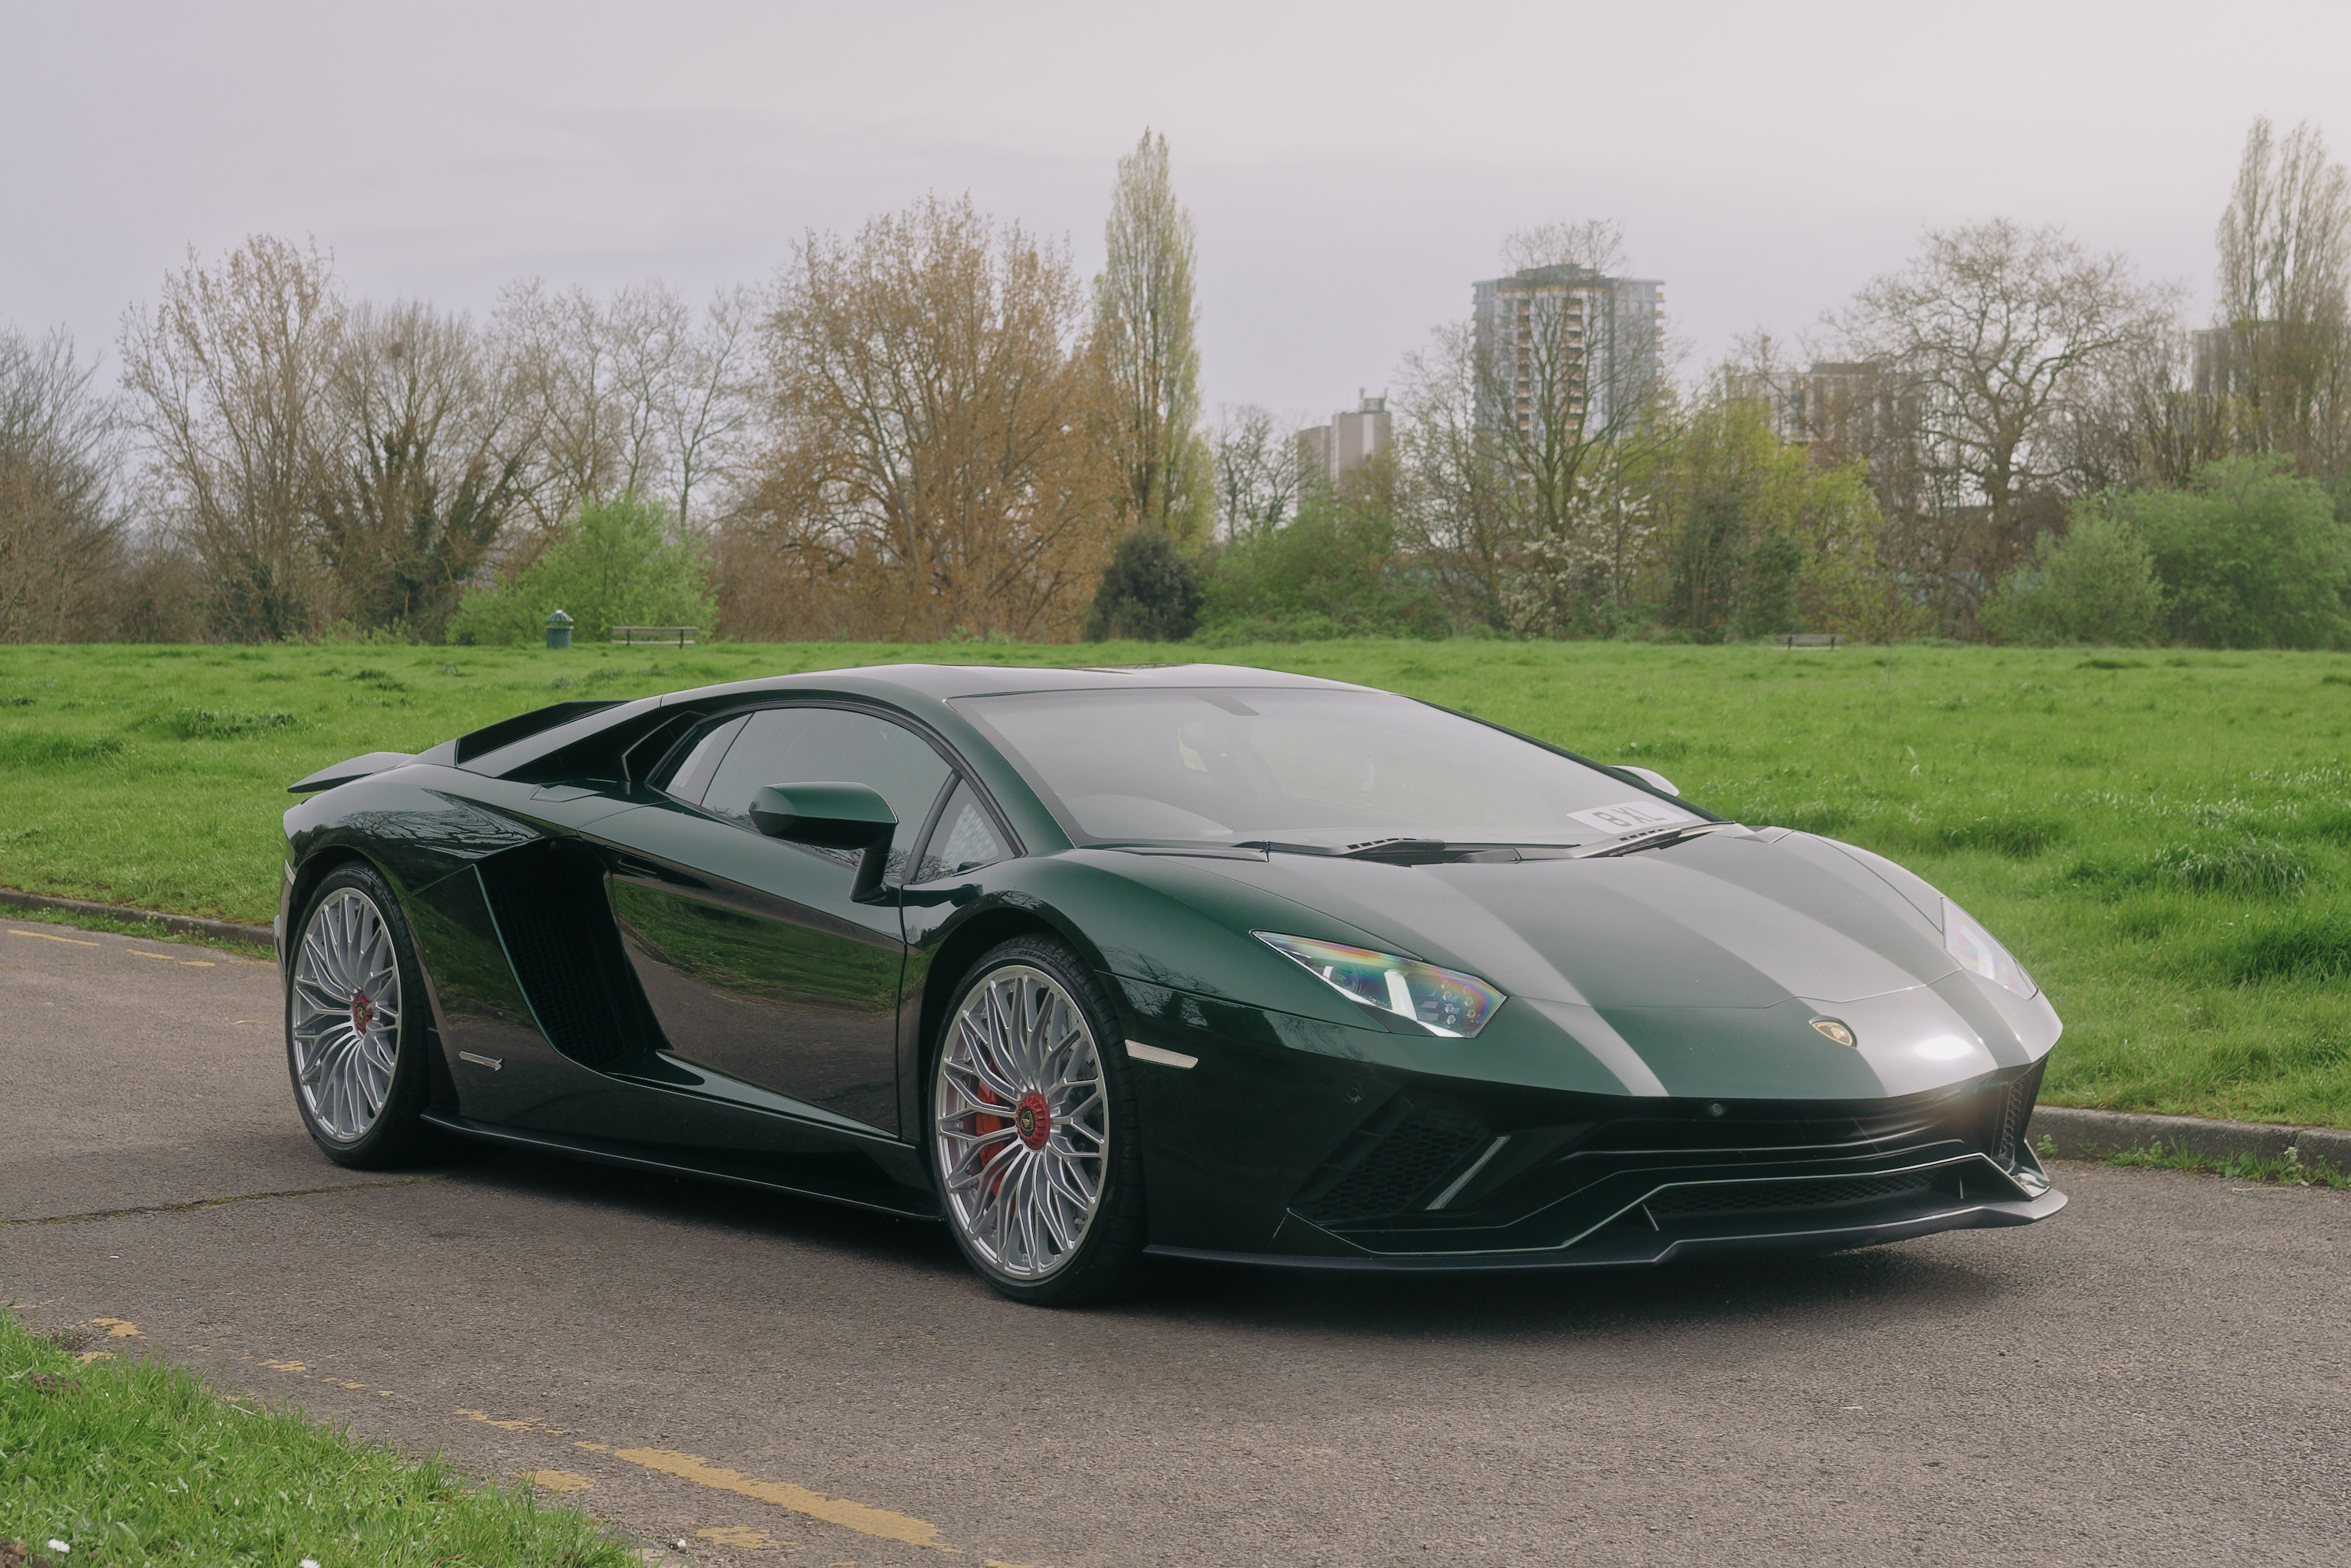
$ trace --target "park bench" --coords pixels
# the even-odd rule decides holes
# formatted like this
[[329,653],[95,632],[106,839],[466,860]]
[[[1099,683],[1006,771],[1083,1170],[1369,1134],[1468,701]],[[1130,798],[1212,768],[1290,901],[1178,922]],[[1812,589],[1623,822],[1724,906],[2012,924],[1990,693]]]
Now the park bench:
[[1837,633],[1788,633],[1779,636],[1783,648],[1792,651],[1798,648],[1837,648],[1843,640]]
[[616,645],[631,646],[646,645],[672,645],[683,647],[694,644],[696,628],[689,626],[617,626],[611,628],[611,643]]

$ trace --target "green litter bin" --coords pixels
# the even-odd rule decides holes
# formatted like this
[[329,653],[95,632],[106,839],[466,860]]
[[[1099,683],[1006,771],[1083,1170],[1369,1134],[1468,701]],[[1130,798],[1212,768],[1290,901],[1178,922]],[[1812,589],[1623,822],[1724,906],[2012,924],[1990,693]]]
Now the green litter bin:
[[569,649],[572,643],[573,618],[559,608],[548,616],[545,621],[546,646],[551,650]]

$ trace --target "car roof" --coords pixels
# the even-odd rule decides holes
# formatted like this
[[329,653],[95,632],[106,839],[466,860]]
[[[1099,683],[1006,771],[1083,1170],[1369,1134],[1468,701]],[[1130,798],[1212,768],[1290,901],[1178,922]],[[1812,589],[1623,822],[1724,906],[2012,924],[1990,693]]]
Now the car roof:
[[[1307,675],[1214,664],[1051,668],[909,664],[810,671],[738,681],[613,704],[554,704],[555,708],[589,710],[559,715],[547,708],[442,744],[418,755],[417,761],[501,776],[615,726],[639,722],[650,714],[678,706],[751,703],[804,693],[819,698],[845,697],[894,704],[953,732],[957,746],[967,745],[968,726],[948,706],[955,698],[1046,692],[1203,688],[1273,688],[1364,691],[1368,688]],[[516,726],[512,739],[498,732]]]
[[1283,687],[1359,691],[1370,688],[1313,676],[1244,666],[1201,663],[1113,666],[1034,667],[924,663],[831,669],[738,682],[716,690],[742,693],[762,690],[788,692],[799,687],[851,682],[866,686],[890,686],[933,700],[1040,692],[1163,688]]

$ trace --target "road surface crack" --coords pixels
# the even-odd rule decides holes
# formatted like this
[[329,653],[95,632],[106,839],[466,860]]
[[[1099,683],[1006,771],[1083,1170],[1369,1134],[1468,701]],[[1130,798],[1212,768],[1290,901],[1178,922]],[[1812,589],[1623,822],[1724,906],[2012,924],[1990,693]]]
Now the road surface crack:
[[90,1222],[148,1215],[183,1213],[246,1201],[298,1197],[419,1185],[442,1179],[433,1176],[417,1176],[381,1181],[346,1184],[315,1188],[284,1190],[223,1196],[179,1203],[132,1207],[59,1216],[0,1220],[0,1228]]

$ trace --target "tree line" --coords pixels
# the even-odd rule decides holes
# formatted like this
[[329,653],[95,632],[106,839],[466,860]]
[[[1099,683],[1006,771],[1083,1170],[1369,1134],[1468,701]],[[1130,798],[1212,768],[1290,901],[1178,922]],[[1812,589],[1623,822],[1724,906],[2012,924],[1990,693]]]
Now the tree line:
[[[1560,309],[1443,324],[1397,368],[1394,444],[1337,480],[1301,457],[1296,424],[1256,405],[1200,408],[1195,227],[1174,188],[1166,141],[1148,132],[1117,168],[1099,275],[1081,277],[1067,246],[937,196],[842,235],[809,235],[770,283],[693,304],[656,283],[601,296],[520,282],[486,318],[348,298],[325,252],[266,235],[213,262],[193,254],[121,327],[113,389],[64,337],[0,333],[0,640],[376,637],[484,642],[529,639],[559,603],[591,639],[615,622],[684,623],[743,638],[1286,639],[1348,634],[1740,638],[1802,629],[1858,636],[2318,646],[2351,640],[2351,181],[2309,124],[2283,136],[2257,121],[2217,227],[2217,307],[2208,325],[2185,320],[2179,292],[2049,229],[1997,220],[1938,231],[1797,344],[1758,334],[1685,384],[1667,344],[1599,351],[1600,318]],[[1504,242],[1503,270],[1596,291],[1628,269],[1616,227],[1591,221],[1532,227]]]

